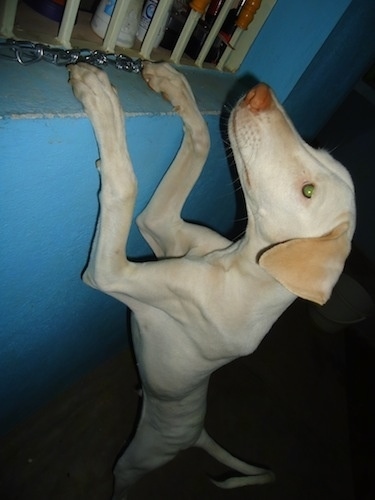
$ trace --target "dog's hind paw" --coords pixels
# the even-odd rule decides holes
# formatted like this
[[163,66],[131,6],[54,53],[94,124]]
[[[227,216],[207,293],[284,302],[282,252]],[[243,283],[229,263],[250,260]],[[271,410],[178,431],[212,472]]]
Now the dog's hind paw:
[[234,477],[230,477],[221,481],[210,478],[211,482],[217,486],[223,489],[232,489],[252,485],[261,485],[270,483],[275,480],[275,474],[271,471],[265,471],[264,473],[255,475],[244,476]]

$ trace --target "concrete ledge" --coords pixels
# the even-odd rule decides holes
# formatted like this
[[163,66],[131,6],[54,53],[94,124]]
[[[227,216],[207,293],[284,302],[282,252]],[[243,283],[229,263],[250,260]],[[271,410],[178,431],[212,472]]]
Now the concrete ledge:
[[[13,61],[0,60],[1,75],[0,84],[0,118],[18,118],[16,117],[29,118],[75,116],[83,115],[81,105],[73,96],[68,80],[68,70],[64,67],[58,67],[44,61],[27,66],[22,66]],[[117,70],[112,67],[106,67],[105,70],[108,74],[112,83],[116,86],[127,114],[163,114],[172,112],[170,104],[150,90],[139,74],[132,74]],[[188,79],[192,87],[201,111],[206,114],[219,114],[227,96],[231,91],[236,81],[236,77],[230,74],[207,70],[203,72],[195,68],[179,67]]]

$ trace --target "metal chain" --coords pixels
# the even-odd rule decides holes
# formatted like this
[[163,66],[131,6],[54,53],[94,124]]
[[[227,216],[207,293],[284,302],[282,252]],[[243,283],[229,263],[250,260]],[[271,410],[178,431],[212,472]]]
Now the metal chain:
[[116,69],[134,73],[138,73],[142,70],[143,64],[142,59],[132,59],[131,57],[121,54],[109,54],[99,50],[90,51],[89,49],[62,49],[48,46],[40,43],[36,43],[28,41],[18,41],[12,39],[0,40],[0,58],[15,61],[22,65],[29,65],[43,60],[56,65],[61,66],[80,62],[84,62],[98,66],[113,65]]

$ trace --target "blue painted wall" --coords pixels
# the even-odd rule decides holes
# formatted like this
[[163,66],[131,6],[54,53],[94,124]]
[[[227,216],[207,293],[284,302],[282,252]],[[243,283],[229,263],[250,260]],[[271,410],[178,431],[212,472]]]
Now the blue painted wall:
[[[0,249],[1,282],[0,287],[1,312],[0,321],[0,434],[49,400],[83,374],[127,345],[126,310],[121,304],[83,285],[80,280],[80,273],[86,261],[97,212],[98,177],[94,165],[97,155],[96,145],[90,125],[67,85],[67,70],[42,63],[24,68],[8,61],[0,61],[0,148],[1,154],[0,201],[0,227],[2,242]],[[293,95],[293,90],[347,9],[350,0],[324,1],[279,0],[238,74],[222,75],[186,70],[212,134],[212,149],[206,169],[186,207],[186,216],[203,222],[223,232],[231,231],[236,209],[232,183],[219,130],[220,112],[227,95],[236,82],[251,75],[272,84],[282,101]],[[109,70],[111,79],[118,89],[127,112],[128,139],[140,188],[136,211],[140,211],[147,201],[181,141],[181,129],[178,118],[170,113],[169,105],[148,90],[139,77]],[[150,252],[137,231],[133,227],[128,249],[129,254],[136,258]]]
[[338,108],[353,87],[374,62],[375,58],[375,38],[374,34],[375,18],[375,0],[353,0],[345,12],[308,65],[291,92],[286,98],[285,107],[293,118],[295,125],[306,138],[313,138],[316,134],[325,124],[327,120]]
[[335,26],[350,4],[350,0],[334,0],[330,1],[318,0],[278,0],[265,25],[256,39],[240,70],[240,74],[251,72],[255,77],[268,83],[275,89],[280,100],[284,101],[291,92],[298,81]]
[[[0,180],[0,221],[2,244],[0,248],[1,277],[0,356],[0,412],[2,429],[7,429],[27,412],[32,411],[76,379],[80,375],[127,345],[127,318],[125,306],[82,284],[80,275],[87,259],[98,208],[97,196],[99,181],[95,165],[98,153],[91,125],[70,90],[67,70],[42,63],[25,69],[11,62],[1,62],[2,117],[0,124],[1,175]],[[178,116],[171,112],[170,105],[159,96],[150,91],[139,75],[122,74],[111,68],[109,73],[127,110],[127,132],[129,147],[139,182],[139,193],[135,211],[139,213],[145,205],[175,154],[182,138],[182,128]],[[231,229],[235,215],[234,192],[219,129],[219,113],[226,94],[233,83],[232,76],[222,75],[216,90],[212,90],[218,75],[209,72],[203,84],[191,71],[190,79],[199,96],[213,139],[208,165],[185,209],[186,216],[225,232]],[[129,255],[136,258],[151,252],[134,226],[128,246]]]

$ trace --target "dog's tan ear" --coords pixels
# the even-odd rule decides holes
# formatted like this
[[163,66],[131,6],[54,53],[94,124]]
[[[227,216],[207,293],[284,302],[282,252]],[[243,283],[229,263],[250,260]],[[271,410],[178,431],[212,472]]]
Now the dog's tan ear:
[[294,239],[274,246],[262,254],[259,260],[259,264],[263,268],[291,292],[300,297],[322,305],[329,299],[331,292],[343,269],[345,260],[349,253],[351,245],[348,235],[349,223],[343,222],[326,235],[316,238]]

